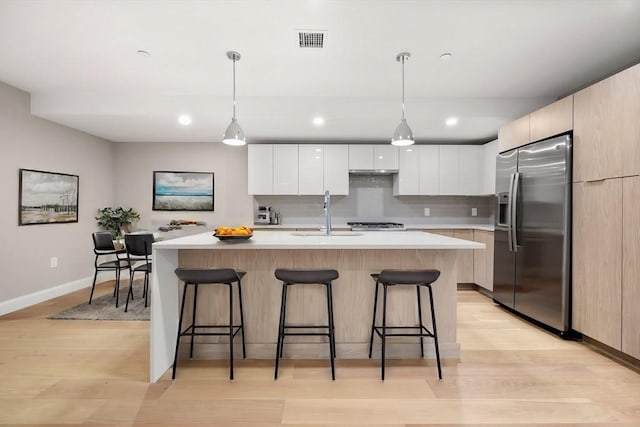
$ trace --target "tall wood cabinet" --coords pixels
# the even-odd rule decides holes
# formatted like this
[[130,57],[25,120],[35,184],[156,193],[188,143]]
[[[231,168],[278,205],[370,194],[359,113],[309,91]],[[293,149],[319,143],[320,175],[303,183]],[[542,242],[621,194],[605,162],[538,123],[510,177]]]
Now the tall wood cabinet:
[[499,151],[504,152],[524,145],[530,142],[530,116],[526,115],[516,120],[501,127],[498,134],[499,146]]
[[530,142],[536,141],[566,132],[573,129],[573,95],[570,95],[538,110],[534,112],[530,113]]
[[484,250],[474,250],[473,253],[474,258],[473,263],[474,283],[490,291],[494,290],[493,289],[494,240],[494,232],[481,230],[473,230],[473,240],[480,243],[484,243],[486,247]]
[[640,360],[640,211],[637,204],[640,199],[640,176],[635,176],[622,179],[623,193],[623,204],[622,215],[623,219],[622,266],[622,351]]
[[578,215],[574,215],[573,228],[573,280],[572,325],[574,329],[592,338],[616,349],[621,350],[622,264],[622,230],[623,224],[622,201],[622,178],[597,181],[573,183],[573,209]]

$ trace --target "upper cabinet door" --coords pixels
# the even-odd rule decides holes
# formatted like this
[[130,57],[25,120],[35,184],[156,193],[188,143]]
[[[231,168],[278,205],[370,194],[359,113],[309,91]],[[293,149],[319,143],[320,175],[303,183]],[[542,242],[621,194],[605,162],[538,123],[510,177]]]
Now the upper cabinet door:
[[332,195],[349,195],[349,149],[348,145],[335,145],[324,145],[324,189],[329,190]]
[[273,146],[273,194],[287,195],[298,194],[298,144],[278,144]]
[[527,115],[505,125],[499,129],[498,137],[499,143],[499,151],[503,152],[528,144],[530,141],[530,116]]
[[258,195],[273,194],[273,145],[269,144],[250,144],[248,147],[248,194]]
[[574,94],[574,181],[588,181],[640,174],[640,101],[640,65],[637,65]]
[[466,195],[479,195],[483,193],[482,182],[482,146],[476,145],[460,145],[459,150],[459,193]]
[[415,148],[419,148],[420,160],[419,187],[419,194],[426,195],[439,195],[439,145],[423,145]]
[[533,142],[569,131],[573,129],[573,94],[538,110],[530,114],[530,141]]
[[483,185],[483,194],[495,195],[496,191],[496,158],[499,152],[498,139],[483,145]]
[[298,165],[299,169],[298,182],[298,194],[305,195],[315,195],[324,193],[324,150],[323,145],[300,144],[298,148]]
[[459,145],[439,145],[439,194],[444,195],[456,195],[460,194],[459,177]]
[[408,147],[399,147],[398,174],[393,176],[393,181],[394,185],[393,192],[394,195],[420,195],[420,176],[422,172],[420,161],[420,147],[412,146]]
[[398,147],[388,144],[390,145],[374,145],[374,169],[379,170],[398,170]]
[[349,170],[370,170],[374,169],[374,146],[369,144],[352,144],[348,146],[349,152]]

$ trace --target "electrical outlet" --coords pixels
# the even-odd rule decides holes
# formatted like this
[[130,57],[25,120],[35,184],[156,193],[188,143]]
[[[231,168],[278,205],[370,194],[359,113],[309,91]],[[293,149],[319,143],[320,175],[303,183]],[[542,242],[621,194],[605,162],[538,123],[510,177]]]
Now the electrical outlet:
[[57,268],[58,264],[58,258],[56,257],[51,257],[50,260],[50,268]]
[[430,208],[424,208],[424,216],[426,217],[430,216]]
[[477,208],[471,208],[471,216],[473,217],[477,216]]

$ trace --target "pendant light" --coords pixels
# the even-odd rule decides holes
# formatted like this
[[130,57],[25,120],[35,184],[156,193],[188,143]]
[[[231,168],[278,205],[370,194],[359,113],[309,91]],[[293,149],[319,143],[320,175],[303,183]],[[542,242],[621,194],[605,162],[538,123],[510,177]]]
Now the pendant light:
[[402,64],[402,115],[400,124],[397,127],[391,140],[391,144],[397,146],[407,146],[415,143],[413,133],[406,121],[405,116],[404,75],[404,63],[412,55],[408,52],[401,52],[396,56],[396,60]]
[[236,118],[236,106],[235,73],[235,63],[240,60],[241,56],[238,52],[232,51],[227,51],[226,56],[233,61],[233,117],[223,136],[223,143],[228,145],[237,146],[241,146],[246,144],[246,139],[244,133],[239,124]]

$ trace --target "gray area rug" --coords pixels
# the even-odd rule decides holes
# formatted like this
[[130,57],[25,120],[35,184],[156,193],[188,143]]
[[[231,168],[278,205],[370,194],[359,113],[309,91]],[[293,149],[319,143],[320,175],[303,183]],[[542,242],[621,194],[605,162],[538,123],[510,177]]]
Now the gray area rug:
[[87,292],[87,302],[81,304],[64,310],[49,317],[51,319],[70,319],[93,320],[117,320],[142,321],[150,319],[150,307],[144,307],[144,298],[142,298],[143,284],[143,280],[134,280],[134,300],[129,301],[128,312],[124,312],[129,287],[121,286],[119,293],[119,305],[117,309],[115,306],[115,299],[112,293],[99,297],[94,297],[90,306],[88,303],[88,299],[90,288]]

